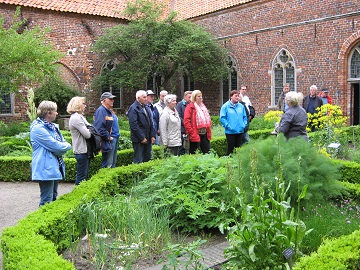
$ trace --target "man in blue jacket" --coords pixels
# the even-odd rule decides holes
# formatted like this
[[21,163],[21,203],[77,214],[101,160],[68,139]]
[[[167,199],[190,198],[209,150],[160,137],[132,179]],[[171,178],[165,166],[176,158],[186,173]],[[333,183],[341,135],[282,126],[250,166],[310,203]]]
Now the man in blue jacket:
[[96,111],[94,115],[94,126],[96,127],[100,134],[102,142],[101,148],[102,154],[102,168],[110,168],[112,165],[112,157],[111,153],[112,149],[111,142],[114,138],[111,136],[113,123],[114,122],[113,115],[111,109],[113,106],[115,96],[109,92],[105,92],[101,94],[100,102],[101,100],[101,105]]
[[136,101],[129,107],[128,114],[131,136],[134,152],[133,163],[140,163],[149,161],[151,158],[151,154],[152,146],[155,142],[156,131],[155,131],[152,117],[152,113],[147,105],[147,95],[145,90],[139,90],[136,94]]

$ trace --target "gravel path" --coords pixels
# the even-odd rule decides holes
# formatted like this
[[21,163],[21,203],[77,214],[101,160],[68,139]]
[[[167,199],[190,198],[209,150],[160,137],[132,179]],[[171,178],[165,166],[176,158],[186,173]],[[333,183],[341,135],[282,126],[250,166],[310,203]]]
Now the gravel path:
[[[38,207],[40,199],[40,191],[39,186],[37,182],[0,182],[0,235],[5,227],[12,226],[16,225],[19,220],[27,216],[30,212],[35,211]],[[59,183],[58,191],[60,196],[67,193],[72,191],[74,187],[74,183]],[[0,270],[2,267],[2,255],[0,252]]]

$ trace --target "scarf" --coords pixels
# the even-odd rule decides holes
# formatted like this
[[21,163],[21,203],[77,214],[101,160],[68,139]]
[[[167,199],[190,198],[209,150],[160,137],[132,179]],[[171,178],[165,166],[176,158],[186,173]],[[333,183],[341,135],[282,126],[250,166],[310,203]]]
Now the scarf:
[[206,107],[202,102],[199,106],[195,101],[194,103],[196,111],[196,122],[197,128],[205,128],[210,127],[211,123],[211,121],[210,116]]
[[[51,122],[47,122],[44,118],[40,118],[39,116],[38,121],[41,123],[46,127],[49,129],[54,131],[55,132],[55,136],[57,141],[62,142],[61,135],[60,137],[60,132],[56,126],[52,123]],[[54,156],[58,159],[59,165],[60,169],[61,167],[61,171],[62,173],[62,168],[64,164],[64,162],[62,156],[56,156],[56,155]]]

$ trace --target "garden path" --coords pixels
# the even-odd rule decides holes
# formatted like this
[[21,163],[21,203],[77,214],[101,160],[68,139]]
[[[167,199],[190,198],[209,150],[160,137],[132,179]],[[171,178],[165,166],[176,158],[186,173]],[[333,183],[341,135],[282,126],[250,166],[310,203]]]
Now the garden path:
[[[18,221],[27,216],[29,213],[38,209],[38,205],[40,200],[40,192],[38,183],[34,182],[4,182],[0,181],[0,235],[2,234],[2,230],[7,227],[16,225]],[[68,193],[72,191],[74,187],[74,183],[60,183],[58,188],[59,192],[59,196]],[[0,251],[0,269],[2,269],[2,254]]]

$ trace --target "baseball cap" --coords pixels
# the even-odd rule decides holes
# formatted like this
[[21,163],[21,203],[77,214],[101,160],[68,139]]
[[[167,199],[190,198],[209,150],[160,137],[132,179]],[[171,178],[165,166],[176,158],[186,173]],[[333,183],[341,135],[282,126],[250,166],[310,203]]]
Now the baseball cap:
[[101,101],[102,101],[107,98],[112,99],[116,97],[116,95],[115,97],[112,93],[108,92],[103,92],[105,93],[102,93],[100,100]]
[[147,97],[149,95],[155,95],[155,93],[151,90],[147,90],[146,93]]
[[321,90],[323,91],[321,92],[326,92],[326,93],[330,91],[326,88],[325,88]]

